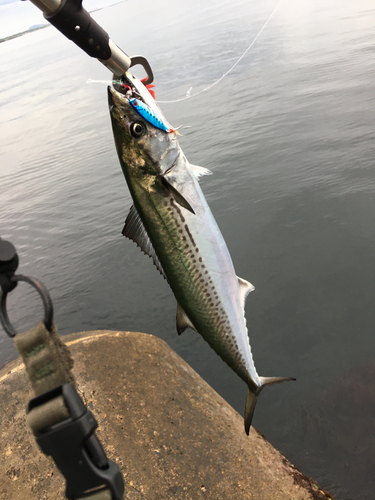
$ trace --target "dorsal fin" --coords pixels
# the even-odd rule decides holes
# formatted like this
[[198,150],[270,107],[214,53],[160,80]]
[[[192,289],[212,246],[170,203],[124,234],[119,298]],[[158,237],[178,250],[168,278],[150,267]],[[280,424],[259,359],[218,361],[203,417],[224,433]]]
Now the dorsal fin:
[[194,174],[198,181],[202,176],[207,175],[212,175],[212,173],[209,169],[202,167],[190,164],[190,166]]
[[245,302],[247,297],[249,293],[253,291],[255,288],[252,284],[245,280],[241,278],[237,277],[239,285],[241,302],[243,309],[245,308]]
[[152,258],[154,264],[165,279],[168,281],[161,264],[155,252],[154,248],[146,230],[140,217],[134,205],[133,205],[130,210],[125,222],[125,225],[123,229],[122,234],[136,243],[139,248],[147,255]]
[[196,330],[194,326],[189,318],[181,306],[177,303],[176,323],[177,331],[179,335],[188,328],[193,328],[191,329]]

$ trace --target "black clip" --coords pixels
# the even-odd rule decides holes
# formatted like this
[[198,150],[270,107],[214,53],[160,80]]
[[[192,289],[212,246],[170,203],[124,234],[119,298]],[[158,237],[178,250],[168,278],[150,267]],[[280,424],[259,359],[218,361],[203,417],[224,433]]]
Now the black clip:
[[66,480],[66,497],[71,500],[84,496],[88,492],[92,493],[104,489],[109,489],[113,500],[122,500],[124,491],[124,484],[122,475],[118,466],[107,458],[100,442],[94,432],[97,427],[97,423],[93,415],[87,408],[73,386],[69,384],[64,384],[31,400],[28,406],[28,413],[33,409],[61,395],[70,414],[70,418],[35,434],[37,443],[45,454],[51,456]]
[[17,282],[13,281],[12,278],[14,274],[18,267],[19,261],[17,253],[15,248],[13,244],[0,238],[0,286],[3,292],[7,293],[13,290],[17,286]]

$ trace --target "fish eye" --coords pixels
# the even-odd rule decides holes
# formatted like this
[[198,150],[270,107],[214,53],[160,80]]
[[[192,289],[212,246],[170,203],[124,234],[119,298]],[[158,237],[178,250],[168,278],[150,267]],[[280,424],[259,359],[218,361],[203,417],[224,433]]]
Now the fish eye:
[[145,127],[143,124],[136,122],[135,122],[130,125],[130,131],[131,135],[135,138],[138,138],[145,134]]

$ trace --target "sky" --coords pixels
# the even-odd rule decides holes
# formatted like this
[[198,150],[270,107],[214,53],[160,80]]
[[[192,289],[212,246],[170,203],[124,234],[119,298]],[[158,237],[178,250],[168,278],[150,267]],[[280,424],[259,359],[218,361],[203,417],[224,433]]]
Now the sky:
[[[48,23],[44,18],[42,12],[33,4],[29,1],[13,0],[0,0],[0,39],[22,32],[26,31],[32,27]],[[117,3],[118,0],[84,0],[83,5],[86,10],[90,11]]]

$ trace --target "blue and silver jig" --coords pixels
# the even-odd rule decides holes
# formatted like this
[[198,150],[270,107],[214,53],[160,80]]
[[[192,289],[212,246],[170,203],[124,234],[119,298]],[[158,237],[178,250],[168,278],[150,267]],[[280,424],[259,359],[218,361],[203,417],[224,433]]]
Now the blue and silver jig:
[[131,105],[139,114],[141,116],[153,126],[162,130],[166,132],[174,132],[175,130],[169,126],[166,125],[163,121],[159,119],[151,109],[151,108],[144,103],[137,99],[133,98],[128,100]]

